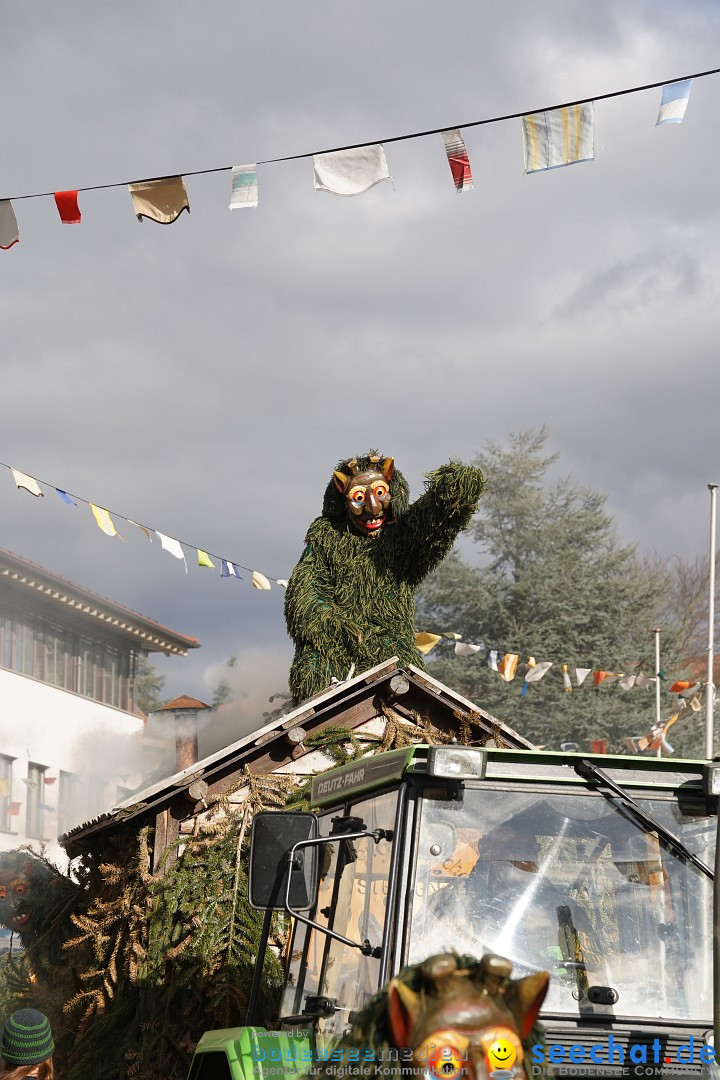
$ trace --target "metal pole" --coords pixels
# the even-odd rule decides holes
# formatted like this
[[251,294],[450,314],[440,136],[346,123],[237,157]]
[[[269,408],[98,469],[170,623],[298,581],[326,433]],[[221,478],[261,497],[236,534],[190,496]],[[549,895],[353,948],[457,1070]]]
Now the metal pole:
[[709,581],[708,632],[708,659],[706,691],[705,757],[709,760],[713,760],[714,752],[713,725],[714,688],[714,657],[715,591],[716,537],[716,518],[717,484],[708,484],[711,498],[710,543],[709,562],[710,566]]
[[[661,629],[656,627],[653,631],[655,639],[655,689],[656,711],[656,731],[661,730],[661,691],[660,668],[660,637]],[[656,753],[657,758],[662,756],[662,745],[659,743]]]

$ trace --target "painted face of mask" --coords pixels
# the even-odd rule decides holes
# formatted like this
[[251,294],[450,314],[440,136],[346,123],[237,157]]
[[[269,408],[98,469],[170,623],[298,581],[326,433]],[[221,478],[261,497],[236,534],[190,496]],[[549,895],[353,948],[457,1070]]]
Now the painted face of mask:
[[12,930],[19,931],[28,923],[31,917],[31,901],[30,897],[31,883],[26,873],[0,874],[0,920]]
[[[389,458],[364,470],[355,469],[349,474],[334,471],[335,484],[345,497],[348,514],[348,520],[352,528],[361,534],[370,537],[378,535],[388,520],[391,502],[390,483],[394,466],[393,459]],[[348,465],[353,468],[353,461]]]

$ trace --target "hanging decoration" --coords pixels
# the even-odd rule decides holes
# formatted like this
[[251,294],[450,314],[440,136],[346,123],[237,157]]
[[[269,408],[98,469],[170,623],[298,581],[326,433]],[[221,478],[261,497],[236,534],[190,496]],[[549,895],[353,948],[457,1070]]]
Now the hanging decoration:
[[132,198],[134,211],[140,222],[144,217],[165,225],[175,222],[184,209],[189,213],[189,200],[182,175],[162,179],[129,184],[128,187]]
[[443,131],[442,136],[450,168],[457,192],[461,193],[473,189],[473,179],[468,155],[462,134],[458,128],[450,131]]
[[19,242],[19,235],[18,226],[11,200],[2,200],[0,203],[0,249],[6,250],[10,248],[15,244]]
[[391,179],[382,144],[376,144],[322,154],[314,155],[314,189],[342,196],[352,196],[361,194],[382,181]]
[[103,532],[112,537],[118,535],[113,522],[107,510],[90,503],[90,508],[99,527]]
[[71,190],[69,191],[55,192],[54,197],[61,220],[62,224],[76,224],[81,222],[81,213],[78,204],[78,190]]
[[256,208],[258,204],[257,164],[249,164],[240,166],[233,166],[231,177],[231,199],[229,205],[230,210],[241,208]]
[[681,123],[684,118],[692,86],[692,78],[666,85],[663,89],[660,108],[655,126],[659,126],[671,123]]
[[15,481],[17,488],[25,490],[35,497],[43,497],[43,493],[35,479],[20,471],[11,467],[11,472]]
[[[693,80],[720,73],[720,67],[695,73],[669,82],[665,80],[631,87],[544,108],[496,116],[455,125],[449,125],[326,150],[281,156],[242,166],[229,165],[190,171],[182,175],[152,177],[127,185],[123,182],[85,186],[69,191],[16,195],[15,200],[53,196],[63,223],[80,223],[81,217],[77,201],[79,192],[128,186],[132,197],[134,210],[140,221],[145,217],[160,223],[173,223],[189,205],[184,179],[189,176],[226,172],[232,173],[230,209],[257,206],[257,165],[313,158],[315,189],[341,195],[355,195],[390,177],[384,151],[385,144],[438,135],[442,136],[457,192],[468,191],[472,186],[472,173],[461,129],[482,126],[520,119],[522,123],[526,173],[542,171],[593,159],[595,155],[595,102],[662,87],[663,91],[657,125],[682,122]],[[19,242],[19,231],[11,199],[0,200],[0,249],[8,249]]]
[[187,563],[183,545],[193,550],[199,567],[215,569],[219,561],[221,569],[220,574],[221,578],[233,577],[239,580],[243,578],[242,570],[252,575],[252,584],[256,589],[269,590],[273,581],[283,587],[287,587],[287,579],[269,578],[266,574],[220,556],[209,552],[203,548],[180,541],[113,511],[101,507],[79,496],[70,494],[65,490],[49,484],[4,463],[0,462],[0,467],[4,467],[10,472],[17,487],[37,497],[45,495],[40,484],[55,491],[66,505],[76,507],[80,502],[89,507],[99,528],[108,535],[123,538],[116,530],[111,514],[137,528],[151,541],[154,534],[160,541],[161,547],[183,563],[187,574]]
[[595,155],[595,115],[593,101],[555,110],[530,114],[523,118],[523,141],[526,174],[557,168],[594,159]]

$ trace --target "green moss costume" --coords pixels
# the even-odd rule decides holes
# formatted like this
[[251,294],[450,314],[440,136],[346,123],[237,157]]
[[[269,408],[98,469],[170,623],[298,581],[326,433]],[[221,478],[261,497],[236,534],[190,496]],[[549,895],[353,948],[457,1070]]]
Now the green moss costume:
[[[333,678],[344,679],[353,665],[359,673],[397,654],[401,662],[423,667],[422,658],[414,643],[414,590],[450,551],[459,532],[468,526],[485,483],[478,468],[452,461],[429,473],[424,494],[409,506],[409,488],[402,474],[395,469],[389,480],[390,508],[377,535],[362,535],[350,523],[346,498],[332,478],[325,492],[322,515],[313,521],[306,535],[306,547],[291,576],[286,593],[285,614],[288,631],[296,646],[289,682],[295,704],[325,689]],[[372,468],[382,455],[371,454],[341,462],[337,468],[340,473]]]

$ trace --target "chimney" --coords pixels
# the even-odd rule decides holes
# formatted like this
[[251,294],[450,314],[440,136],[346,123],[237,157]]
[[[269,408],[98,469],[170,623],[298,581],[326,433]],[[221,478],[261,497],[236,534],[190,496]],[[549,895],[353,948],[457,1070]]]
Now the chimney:
[[198,748],[197,717],[198,712],[213,707],[191,697],[184,695],[158,708],[153,713],[167,712],[173,714],[176,743],[176,767],[178,772],[182,771],[196,763],[199,755]]

